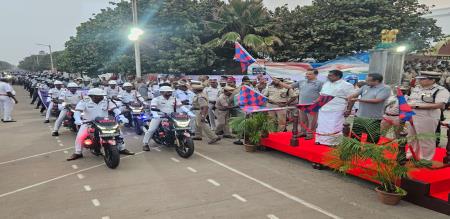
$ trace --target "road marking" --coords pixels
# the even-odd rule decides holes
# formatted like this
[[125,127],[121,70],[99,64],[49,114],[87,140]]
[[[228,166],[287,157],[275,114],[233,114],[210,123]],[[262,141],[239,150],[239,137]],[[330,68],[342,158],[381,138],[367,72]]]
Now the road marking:
[[285,197],[305,206],[306,207],[310,208],[328,216],[335,219],[340,219],[342,218],[321,208],[320,207],[306,201],[290,194],[286,192],[274,187],[269,184],[259,180],[244,173],[229,166],[211,158],[198,152],[194,153],[220,166],[246,178],[259,184],[264,187],[273,191],[281,195],[285,196]]
[[215,186],[220,186],[220,184],[214,180],[212,179],[210,179],[206,180]]
[[61,143],[58,145],[62,147],[65,145]]
[[196,170],[195,169],[191,167],[188,167],[186,168],[192,172],[196,173],[198,171]]
[[272,214],[270,214],[266,216],[270,219],[280,219],[278,217]]
[[242,202],[247,202],[247,200],[246,199],[242,197],[237,194],[233,194],[232,196]]
[[60,149],[56,150],[43,153],[29,156],[16,159],[8,161],[0,162],[0,165],[6,164],[14,162],[23,160],[36,157],[49,154],[65,150],[70,149],[70,147],[68,148]]
[[139,137],[138,136],[134,136],[135,139],[139,139]]
[[60,143],[61,143],[61,140],[58,139],[57,142]]
[[108,216],[103,216],[102,219],[110,219],[110,217]]
[[162,151],[158,148],[155,148],[153,149],[159,152],[160,152]]
[[93,199],[91,200],[94,206],[96,207],[100,206],[100,203],[98,199]]
[[57,136],[54,138],[59,139],[59,137]]
[[63,152],[66,154],[68,154],[68,151],[66,150]]
[[88,185],[84,185],[85,192],[86,191],[90,191],[93,189]]
[[171,160],[173,160],[175,162],[181,162],[177,159],[172,157]]
[[78,166],[76,165],[72,165],[72,168],[76,170],[77,168],[78,170]]
[[[87,168],[81,169],[77,171],[66,174],[47,180],[37,183],[12,191],[6,193],[0,194],[0,198],[5,197],[9,195],[33,188],[38,186],[43,185],[47,183],[61,179],[66,177],[69,176],[77,174],[77,175],[79,179],[83,179],[84,177],[85,176],[79,173],[83,172],[105,165],[105,163],[101,163]],[[126,156],[124,157],[119,158],[121,159],[125,159],[128,157],[136,157],[134,156]],[[138,152],[134,155],[138,155],[144,153],[144,151],[140,152]]]

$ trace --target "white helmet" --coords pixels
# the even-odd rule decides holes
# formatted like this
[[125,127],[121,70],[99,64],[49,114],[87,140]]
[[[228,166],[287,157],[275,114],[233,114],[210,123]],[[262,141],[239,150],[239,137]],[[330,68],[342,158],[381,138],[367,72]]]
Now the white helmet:
[[110,85],[117,85],[117,81],[113,80],[111,80],[107,83]]
[[133,85],[131,83],[127,82],[123,84],[122,87],[132,87]]
[[79,87],[78,84],[77,84],[73,82],[69,83],[68,82],[67,88],[78,88]]
[[62,85],[64,84],[60,81],[56,80],[55,82],[54,80],[54,85]]
[[88,95],[91,96],[91,95],[94,96],[105,96],[106,94],[107,93],[103,90],[99,88],[92,88],[94,89],[90,89],[88,92]]
[[173,92],[173,89],[171,87],[167,86],[164,86],[160,87],[159,91],[162,92]]

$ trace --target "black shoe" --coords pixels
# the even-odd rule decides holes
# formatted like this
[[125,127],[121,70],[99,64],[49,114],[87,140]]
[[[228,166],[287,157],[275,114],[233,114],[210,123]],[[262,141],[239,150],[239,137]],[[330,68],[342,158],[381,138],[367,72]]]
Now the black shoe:
[[121,154],[126,155],[134,155],[135,153],[128,151],[130,150],[124,149],[118,152]]
[[52,132],[52,136],[59,136],[59,134],[56,130],[55,132]]
[[192,139],[192,140],[201,141],[203,139],[199,137],[195,137],[193,138]]
[[6,123],[13,122],[17,122],[15,120],[11,120],[5,121],[2,119],[2,122]]
[[143,151],[150,151],[150,149],[148,145],[144,145],[143,147]]
[[231,136],[233,135],[223,135],[223,138],[230,138],[230,139],[235,137]]
[[222,138],[218,137],[214,139],[212,139],[212,140],[207,143],[209,144],[213,144],[221,140],[221,139]]
[[49,120],[45,120],[44,123],[49,123],[50,121]]
[[83,155],[81,154],[77,154],[75,153],[71,155],[72,156],[68,158],[67,161],[70,161],[75,160],[81,158],[83,158]]
[[233,142],[233,144],[239,145],[243,145],[243,143],[240,139],[238,140]]

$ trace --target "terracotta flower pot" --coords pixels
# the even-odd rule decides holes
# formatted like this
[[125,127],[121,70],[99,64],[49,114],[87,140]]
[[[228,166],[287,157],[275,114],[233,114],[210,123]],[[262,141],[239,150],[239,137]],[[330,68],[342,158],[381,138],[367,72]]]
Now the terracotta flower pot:
[[245,148],[245,151],[248,152],[255,152],[257,147],[258,146],[252,145],[246,143],[244,144]]
[[374,189],[376,190],[378,199],[383,203],[389,205],[397,205],[403,197],[406,194],[393,193],[389,193],[382,190],[377,187],[377,188]]

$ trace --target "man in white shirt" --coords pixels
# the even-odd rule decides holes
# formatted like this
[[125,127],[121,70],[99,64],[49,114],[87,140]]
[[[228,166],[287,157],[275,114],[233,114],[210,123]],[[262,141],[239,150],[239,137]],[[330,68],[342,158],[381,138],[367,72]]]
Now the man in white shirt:
[[133,89],[133,85],[131,83],[127,82],[123,84],[123,90],[119,93],[118,98],[123,102],[121,103],[128,104],[134,102],[139,102],[144,103],[145,100],[144,99],[140,94],[140,93]]
[[110,80],[108,83],[109,86],[104,89],[106,93],[106,96],[111,99],[116,99],[119,94],[120,93],[122,89],[118,86],[117,87],[117,82],[114,80]]
[[[83,95],[79,90],[78,92],[79,86],[79,85],[73,82],[68,84],[67,89],[66,91],[62,92],[61,93],[58,99],[60,103],[65,103],[67,107],[74,107],[83,99]],[[58,132],[61,125],[68,111],[65,107],[60,104],[60,105],[59,106],[60,112],[59,116],[54,125],[54,130],[53,128],[52,136],[59,136]]]
[[[170,114],[176,111],[176,109],[181,107],[182,105],[181,101],[172,96],[173,89],[171,87],[167,86],[162,86],[160,89],[161,96],[155,97],[157,98],[152,99],[151,104],[151,108],[155,108],[160,110],[162,112],[168,114]],[[149,144],[149,142],[152,137],[154,133],[157,129],[161,121],[161,119],[157,118],[152,118],[151,123],[150,121],[149,127],[145,134],[143,141],[144,147],[143,145],[143,150],[146,151],[150,151]]]
[[51,112],[57,101],[61,93],[67,89],[63,88],[63,83],[60,81],[55,81],[54,83],[55,87],[49,90],[48,95],[49,106],[48,106],[46,114],[44,123],[49,123],[49,119],[51,114]]
[[214,131],[216,127],[215,114],[214,115],[215,106],[219,93],[220,89],[218,88],[218,84],[217,79],[210,79],[209,82],[210,86],[205,88],[204,91],[208,99],[209,106],[208,109],[208,115],[212,131],[213,130]]
[[7,83],[7,79],[1,77],[0,80],[0,103],[1,111],[3,111],[3,116],[2,121],[5,122],[14,122],[16,121],[12,120],[11,114],[13,109],[13,101],[14,101],[16,105],[18,102],[15,97],[14,94],[15,93],[11,85]]
[[[83,157],[82,152],[82,142],[88,134],[88,125],[83,123],[81,119],[81,113],[84,113],[83,119],[87,121],[91,121],[98,117],[108,117],[108,111],[113,111],[117,117],[119,115],[119,121],[123,123],[128,123],[128,120],[122,115],[120,115],[121,111],[116,107],[116,105],[109,100],[105,98],[106,94],[102,89],[98,88],[94,88],[89,90],[88,94],[90,98],[83,100],[78,103],[76,107],[76,111],[74,114],[75,124],[80,125],[75,142],[75,153],[70,156],[67,160],[69,161],[78,159]],[[125,149],[125,142],[118,145],[120,154],[131,155],[135,154]]]
[[331,70],[328,75],[328,81],[322,86],[321,94],[326,95],[334,96],[334,99],[329,102],[322,107],[319,111],[318,118],[318,125],[316,131],[316,143],[325,145],[334,146],[338,144],[338,140],[342,133],[343,125],[345,121],[345,117],[344,115],[346,111],[348,103],[346,98],[351,95],[354,91],[353,85],[343,80],[342,81],[343,73],[338,70]]

